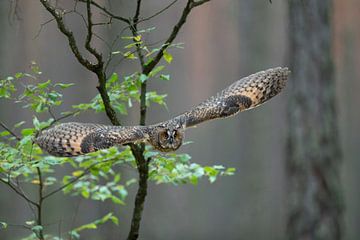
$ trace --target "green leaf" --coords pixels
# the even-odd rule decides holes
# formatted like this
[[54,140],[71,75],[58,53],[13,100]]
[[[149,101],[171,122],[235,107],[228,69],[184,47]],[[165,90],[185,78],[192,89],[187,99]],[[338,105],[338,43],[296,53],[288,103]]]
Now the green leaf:
[[122,54],[122,55],[124,54],[120,51],[114,51],[110,53],[113,55]]
[[43,227],[39,225],[37,225],[31,228],[31,229],[40,240],[42,229],[43,231]]
[[173,58],[173,56],[165,50],[163,53],[164,58],[166,62],[170,64],[172,62]]
[[138,35],[134,37],[134,40],[138,42],[141,40],[142,36],[140,35]]
[[97,221],[94,221],[98,224],[103,224],[107,222],[109,220],[111,220],[114,224],[118,225],[119,221],[117,217],[112,214],[114,213],[110,212],[101,219]]
[[87,199],[90,197],[90,191],[89,193],[88,188],[87,190],[86,188],[82,190],[81,193],[82,196]]
[[157,75],[157,74],[165,68],[163,67],[165,66],[162,65],[158,66],[149,73],[149,77],[153,77]]
[[31,226],[35,224],[35,221],[33,220],[29,220],[31,221],[26,221],[25,224]]
[[33,123],[34,127],[38,130],[40,129],[40,122],[35,115],[33,118]]
[[44,89],[48,87],[51,82],[51,80],[49,80],[43,83],[38,84],[37,87],[40,89]]
[[32,61],[31,65],[32,63],[31,68],[32,72],[39,75],[43,73],[40,71],[40,68],[35,61]]
[[189,180],[191,184],[196,185],[198,184],[198,177],[194,176],[190,176]]
[[126,52],[122,55],[126,58],[131,59],[137,59],[137,58],[134,53],[133,53],[129,51],[127,52]]
[[162,74],[160,76],[161,81],[162,80],[169,81],[170,79],[170,75],[166,74],[168,75]]
[[80,239],[80,235],[75,231],[70,231],[69,233],[70,239],[75,240],[76,240]]
[[15,74],[15,78],[19,79],[20,78],[24,76],[24,74],[20,72],[19,72]]
[[8,224],[4,222],[0,222],[0,229],[6,229],[8,225]]
[[217,177],[215,176],[210,176],[209,179],[210,183],[214,183],[215,182]]
[[94,223],[88,223],[90,224],[86,224],[79,227],[75,229],[74,230],[74,231],[79,232],[86,229],[97,229],[97,225]]
[[24,136],[28,136],[33,134],[35,131],[35,129],[33,128],[26,128],[21,130],[21,134]]
[[14,128],[17,128],[21,126],[26,122],[24,121],[22,121],[14,125]]
[[2,137],[10,135],[10,132],[8,131],[3,131],[1,132],[0,133],[0,137]]
[[112,84],[116,82],[117,80],[118,82],[118,74],[114,72],[108,80],[107,82],[108,84]]
[[58,83],[53,86],[58,86],[63,89],[69,88],[70,87],[76,84],[72,83],[66,84],[64,83]]
[[137,45],[138,44],[142,44],[142,41],[137,41],[135,42],[127,45],[123,48],[127,49],[131,48]]
[[113,203],[121,205],[125,205],[125,202],[120,199],[120,198],[113,196],[110,197]]
[[156,29],[156,27],[150,27],[152,28],[143,29],[138,31],[138,33],[148,33]]
[[144,74],[141,74],[139,77],[139,81],[140,79],[141,83],[145,82],[148,78],[148,76]]

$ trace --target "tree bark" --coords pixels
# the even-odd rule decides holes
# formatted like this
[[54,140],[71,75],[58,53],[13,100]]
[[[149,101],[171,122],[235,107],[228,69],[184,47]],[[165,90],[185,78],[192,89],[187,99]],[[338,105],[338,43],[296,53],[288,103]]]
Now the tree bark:
[[309,1],[289,0],[290,66],[292,73],[289,90],[290,99],[288,107],[289,129],[287,152],[287,169],[289,201],[288,210],[287,229],[288,239],[342,239],[342,214],[343,210],[340,181],[340,173],[341,153],[337,122],[335,90],[334,69],[332,58],[332,0],[313,0]]

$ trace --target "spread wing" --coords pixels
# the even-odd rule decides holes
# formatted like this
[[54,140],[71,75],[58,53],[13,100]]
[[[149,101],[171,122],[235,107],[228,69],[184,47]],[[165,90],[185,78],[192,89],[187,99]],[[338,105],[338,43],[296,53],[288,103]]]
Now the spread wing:
[[216,95],[201,103],[190,110],[174,118],[185,124],[185,127],[191,127],[208,120],[228,117],[240,112],[253,108],[260,105],[276,95],[285,87],[288,76],[290,72],[287,68],[277,67],[279,68],[270,69],[253,74],[237,81]]
[[68,123],[63,123],[42,132],[40,134],[35,140],[35,141],[42,149],[55,156],[75,156],[84,154],[102,149],[108,148],[115,145],[120,145],[137,141],[142,141],[147,138],[146,127],[136,126],[128,127],[110,126],[97,124],[85,123],[70,122]]

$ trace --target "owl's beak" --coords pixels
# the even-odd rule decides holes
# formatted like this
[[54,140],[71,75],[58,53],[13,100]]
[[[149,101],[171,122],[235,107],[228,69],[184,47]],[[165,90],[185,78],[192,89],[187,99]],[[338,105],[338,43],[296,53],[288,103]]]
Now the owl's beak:
[[171,136],[169,138],[169,143],[172,144],[174,143],[174,138],[175,137]]

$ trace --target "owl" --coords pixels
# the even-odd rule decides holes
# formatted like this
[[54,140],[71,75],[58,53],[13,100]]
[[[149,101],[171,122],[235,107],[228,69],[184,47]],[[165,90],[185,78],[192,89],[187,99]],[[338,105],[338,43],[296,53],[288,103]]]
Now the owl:
[[220,92],[187,111],[169,120],[155,124],[146,126],[111,126],[89,123],[81,123],[75,122],[63,123],[41,132],[35,140],[35,141],[42,149],[55,156],[68,157],[80,155],[111,147],[115,145],[122,145],[130,143],[146,142],[152,145],[156,149],[163,152],[175,151],[181,146],[184,139],[184,131],[199,124],[208,120],[226,118],[234,115],[239,112],[254,108],[269,100],[276,95],[285,87],[290,71],[286,68],[279,67],[258,72],[235,82]]

